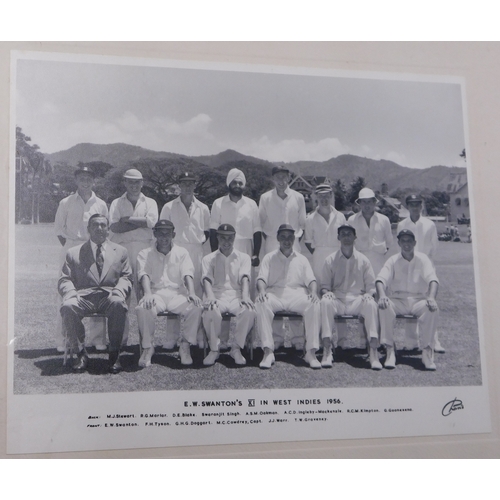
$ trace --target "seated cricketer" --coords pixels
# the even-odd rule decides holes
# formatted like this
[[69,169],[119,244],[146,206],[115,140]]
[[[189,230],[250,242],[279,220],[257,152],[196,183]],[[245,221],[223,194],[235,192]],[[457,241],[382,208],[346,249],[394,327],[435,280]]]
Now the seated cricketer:
[[82,322],[82,318],[93,313],[101,313],[106,315],[108,321],[109,351],[109,371],[114,374],[120,372],[119,350],[122,342],[128,308],[126,302],[132,287],[132,272],[126,249],[119,245],[108,240],[109,222],[106,216],[95,214],[89,218],[88,225],[89,241],[68,250],[58,285],[58,289],[62,299],[61,313],[64,331],[71,347],[78,348],[79,354],[73,369],[78,372],[86,371],[88,363],[88,355],[85,349],[85,329]]
[[257,296],[255,305],[257,314],[257,325],[264,351],[263,359],[259,366],[264,369],[271,368],[275,361],[272,328],[274,313],[283,310],[303,315],[305,325],[306,345],[305,361],[314,369],[322,367],[314,352],[319,348],[320,310],[319,299],[317,295],[317,284],[311,267],[306,257],[294,250],[295,231],[291,225],[283,224],[278,228],[277,235],[279,248],[269,253],[263,258],[257,280]]
[[412,231],[406,229],[399,232],[397,236],[401,252],[388,259],[376,279],[376,287],[379,297],[379,313],[381,332],[381,343],[386,345],[387,356],[384,366],[388,368],[396,368],[396,357],[394,341],[394,323],[397,314],[414,314],[419,318],[417,323],[421,341],[423,364],[427,370],[435,370],[434,353],[436,330],[439,312],[435,298],[438,290],[438,280],[433,264],[425,254],[414,251],[416,243],[415,237]]
[[146,367],[150,365],[154,350],[153,340],[155,330],[156,316],[160,313],[166,311],[181,315],[182,320],[181,339],[179,353],[182,365],[189,365],[193,363],[190,352],[190,345],[195,345],[197,340],[197,332],[201,321],[202,301],[195,293],[193,280],[194,268],[188,250],[172,243],[175,236],[175,227],[171,221],[160,219],[153,228],[153,233],[156,240],[154,245],[140,252],[137,259],[138,278],[143,289],[144,294],[136,309],[142,352],[139,362],[139,366]]
[[347,223],[338,227],[338,238],[341,248],[328,256],[323,267],[321,285],[321,312],[323,349],[322,366],[331,368],[333,361],[331,337],[335,326],[335,315],[349,314],[363,316],[369,351],[370,366],[374,370],[380,370],[382,366],[378,358],[377,349],[379,345],[377,305],[373,296],[375,292],[375,278],[372,267],[368,258],[354,248],[354,242],[356,238],[356,229]]
[[203,323],[209,342],[210,351],[202,363],[206,366],[213,365],[219,356],[219,340],[222,323],[222,314],[227,312],[236,316],[236,331],[234,341],[230,353],[237,365],[245,365],[246,361],[241,352],[247,337],[254,324],[255,318],[254,303],[250,300],[249,287],[249,282],[251,270],[251,259],[247,254],[234,249],[234,244],[236,232],[233,226],[229,224],[221,224],[216,231],[219,249],[204,257],[202,261],[202,282],[205,292],[204,310],[202,315]]

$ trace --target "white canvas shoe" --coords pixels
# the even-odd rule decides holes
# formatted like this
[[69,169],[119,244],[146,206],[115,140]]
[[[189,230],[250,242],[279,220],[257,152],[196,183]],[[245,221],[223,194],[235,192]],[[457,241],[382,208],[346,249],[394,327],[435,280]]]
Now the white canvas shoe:
[[424,365],[426,370],[428,370],[432,371],[436,370],[436,366],[434,362],[434,353],[431,347],[427,347],[422,350],[422,361]]
[[387,354],[385,364],[384,362],[384,367],[387,369],[394,369],[396,366],[396,359],[395,350],[394,346],[390,346],[386,345],[386,350]]
[[155,351],[153,346],[152,346],[148,348],[144,348],[140,357],[138,364],[141,367],[147,367],[151,365],[151,359]]
[[435,339],[434,352],[439,353],[445,353],[445,349],[444,348],[440,343],[440,342],[438,338]]
[[369,350],[369,356],[371,368],[373,370],[380,370],[382,369],[382,365],[379,360],[378,356],[378,352],[376,347],[370,347]]
[[316,357],[313,351],[309,350],[306,354],[304,358],[305,361],[309,364],[310,368],[315,369],[320,369],[322,365]]
[[331,347],[329,348],[323,348],[323,353],[321,362],[321,366],[324,368],[331,368],[333,365],[333,356],[332,349]]
[[235,347],[231,349],[230,354],[230,355],[234,360],[237,365],[246,365],[246,360],[243,356],[240,349]]
[[209,366],[214,365],[219,356],[219,351],[210,351],[206,357],[204,358],[203,363],[205,366]]
[[179,352],[181,363],[181,364],[185,366],[192,365],[193,361],[190,352],[190,346],[189,342],[185,341],[182,341],[179,348]]
[[270,369],[275,362],[274,351],[264,352],[264,356],[259,366],[262,369]]

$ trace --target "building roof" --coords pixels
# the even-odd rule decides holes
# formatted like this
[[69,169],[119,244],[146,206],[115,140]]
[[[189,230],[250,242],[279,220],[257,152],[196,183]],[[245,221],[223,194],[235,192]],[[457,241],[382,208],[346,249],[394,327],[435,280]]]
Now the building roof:
[[450,194],[454,193],[460,190],[467,185],[467,173],[450,173],[441,181],[439,185],[441,189],[445,191]]
[[402,204],[400,200],[387,196],[383,195],[379,195],[380,199],[387,203],[387,204],[391,206],[398,211],[399,216],[402,218],[407,218],[409,215],[409,211]]
[[320,176],[302,175],[296,174],[290,183],[290,187],[293,187],[293,185],[299,183],[301,180],[305,185],[312,192],[317,185],[325,183],[332,184],[331,180],[326,176]]

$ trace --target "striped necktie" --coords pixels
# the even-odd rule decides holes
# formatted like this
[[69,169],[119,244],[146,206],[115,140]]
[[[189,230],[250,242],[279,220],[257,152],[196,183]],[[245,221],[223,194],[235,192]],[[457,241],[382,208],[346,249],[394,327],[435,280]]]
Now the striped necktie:
[[96,265],[98,270],[99,276],[100,278],[102,271],[103,267],[104,259],[102,252],[102,246],[100,243],[98,246],[97,244],[96,257]]

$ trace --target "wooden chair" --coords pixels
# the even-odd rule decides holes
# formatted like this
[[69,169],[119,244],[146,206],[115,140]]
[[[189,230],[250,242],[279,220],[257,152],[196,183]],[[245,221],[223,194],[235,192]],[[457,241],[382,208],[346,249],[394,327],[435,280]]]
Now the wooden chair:
[[[366,345],[366,334],[364,330],[364,317],[357,315],[346,315],[335,315],[335,321],[337,324],[337,333],[338,337],[336,345],[341,346],[348,337],[348,322],[353,321],[357,321],[359,324],[358,331],[360,344]],[[406,323],[416,323],[418,319],[417,316],[410,314],[396,314],[396,320],[404,321]]]
[[281,322],[280,328],[284,331],[283,339],[283,343],[284,347],[292,347],[294,339],[302,339],[300,343],[295,342],[295,346],[300,345],[303,352],[305,348],[305,327],[302,314],[300,314],[288,311],[279,311],[274,314],[273,325],[273,335],[278,329],[275,323]]
[[[65,341],[65,348],[63,360],[63,366],[66,366],[68,358],[72,359],[74,354],[73,349],[69,342],[69,338],[66,331],[64,331]],[[88,313],[90,314],[86,314],[82,317],[87,318],[103,318],[104,320],[104,325],[106,325],[106,315],[103,313]]]

